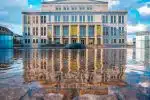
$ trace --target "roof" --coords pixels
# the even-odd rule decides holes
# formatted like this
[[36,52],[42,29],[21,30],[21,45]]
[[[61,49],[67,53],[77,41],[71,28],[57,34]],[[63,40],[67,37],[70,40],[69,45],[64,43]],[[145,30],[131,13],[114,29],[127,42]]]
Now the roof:
[[88,13],[123,13],[127,14],[129,12],[125,10],[118,10],[116,11],[108,11],[94,12],[84,12],[86,11],[82,12],[78,12],[80,11],[74,12],[69,11],[71,12],[67,11],[69,12],[43,12],[39,11],[31,12],[32,11],[28,12],[22,12],[22,14],[42,14],[51,13],[49,14],[56,13],[82,13],[80,14]]
[[93,0],[57,0],[53,1],[45,1],[41,3],[44,4],[73,4],[71,3],[78,4],[98,4],[96,3],[103,4],[108,4],[108,2],[101,1]]
[[1,34],[6,35],[13,35],[13,32],[7,28],[3,26],[0,26],[0,35],[3,35]]

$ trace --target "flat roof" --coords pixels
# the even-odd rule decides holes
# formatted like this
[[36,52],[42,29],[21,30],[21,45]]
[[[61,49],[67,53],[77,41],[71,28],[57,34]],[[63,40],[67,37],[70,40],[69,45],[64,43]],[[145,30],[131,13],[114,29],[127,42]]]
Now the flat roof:
[[108,11],[94,12],[86,11],[80,12],[78,11],[74,12],[76,11],[72,12],[71,11],[65,12],[45,12],[37,11],[33,12],[35,11],[29,12],[31,11],[27,12],[25,11],[21,13],[24,14],[44,14],[49,13],[53,14],[58,13],[82,13],[80,14],[87,13],[122,13],[127,14],[129,12],[125,10],[118,10],[116,11]]

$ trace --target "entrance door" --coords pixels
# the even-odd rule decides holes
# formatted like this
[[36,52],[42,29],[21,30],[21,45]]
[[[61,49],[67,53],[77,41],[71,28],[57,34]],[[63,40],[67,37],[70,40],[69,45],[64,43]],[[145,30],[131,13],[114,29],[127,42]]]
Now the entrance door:
[[81,44],[85,44],[85,40],[81,40]]
[[74,39],[73,38],[72,43],[76,43],[76,39]]

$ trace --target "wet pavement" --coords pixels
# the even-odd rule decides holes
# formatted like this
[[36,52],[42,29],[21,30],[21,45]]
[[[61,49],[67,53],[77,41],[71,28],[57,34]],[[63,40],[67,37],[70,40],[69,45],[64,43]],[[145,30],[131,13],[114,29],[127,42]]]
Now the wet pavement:
[[29,49],[31,50],[20,49],[14,50],[10,49],[6,50],[2,49],[0,51],[0,97],[3,100],[150,100],[150,49],[113,49],[109,48],[107,49],[97,49],[75,50],[53,49]]

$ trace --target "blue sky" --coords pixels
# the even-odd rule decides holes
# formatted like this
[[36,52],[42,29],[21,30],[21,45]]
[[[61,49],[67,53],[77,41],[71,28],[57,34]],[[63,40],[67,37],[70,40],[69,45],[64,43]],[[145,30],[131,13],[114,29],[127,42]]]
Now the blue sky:
[[[116,0],[118,1],[112,0],[114,1],[108,0],[110,5],[109,6],[110,10],[128,10],[128,21],[127,25],[128,33],[128,38],[131,38],[135,36],[134,33],[138,31],[143,31],[150,30],[150,0]],[[14,32],[18,34],[22,34],[22,25],[21,27],[22,19],[21,13],[22,11],[35,10],[39,10],[40,8],[40,1],[42,0],[1,0],[0,7],[0,25],[1,25],[5,26],[9,28]],[[51,0],[46,0],[49,1]]]

